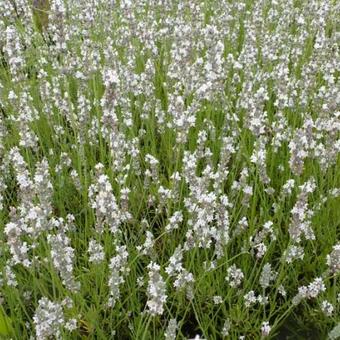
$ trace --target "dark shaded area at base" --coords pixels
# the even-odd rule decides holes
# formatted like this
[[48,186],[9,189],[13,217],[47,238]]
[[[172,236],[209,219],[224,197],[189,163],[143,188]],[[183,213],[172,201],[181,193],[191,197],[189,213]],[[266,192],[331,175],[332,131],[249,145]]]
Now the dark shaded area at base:
[[292,320],[288,322],[290,323],[285,323],[281,328],[277,336],[273,339],[278,340],[325,340],[326,338],[316,329],[311,328],[307,329],[298,329],[301,327],[297,327],[296,322],[295,324]]

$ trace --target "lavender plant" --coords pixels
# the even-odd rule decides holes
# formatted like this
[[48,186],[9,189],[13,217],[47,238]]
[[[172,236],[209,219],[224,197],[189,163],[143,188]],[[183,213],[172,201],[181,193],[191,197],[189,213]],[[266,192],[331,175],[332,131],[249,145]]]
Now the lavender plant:
[[337,339],[340,335],[340,107],[339,2],[332,0],[177,0],[104,0],[82,1],[58,0],[0,0],[0,337],[11,339],[201,339]]

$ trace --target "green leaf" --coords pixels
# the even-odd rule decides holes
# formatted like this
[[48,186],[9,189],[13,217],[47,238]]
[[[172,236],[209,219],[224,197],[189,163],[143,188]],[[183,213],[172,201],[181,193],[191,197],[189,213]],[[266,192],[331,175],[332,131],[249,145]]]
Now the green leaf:
[[2,308],[0,310],[0,335],[6,336],[11,334],[12,332],[12,324],[11,326],[12,321],[4,312]]

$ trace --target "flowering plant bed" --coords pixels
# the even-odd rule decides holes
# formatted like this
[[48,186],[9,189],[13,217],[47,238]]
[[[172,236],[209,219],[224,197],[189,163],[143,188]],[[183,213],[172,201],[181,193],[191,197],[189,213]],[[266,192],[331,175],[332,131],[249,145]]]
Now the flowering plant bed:
[[0,337],[18,339],[326,339],[340,338],[340,156],[340,106],[338,25],[340,16],[338,1],[248,0],[178,0],[104,0],[82,1],[54,0],[0,0]]

